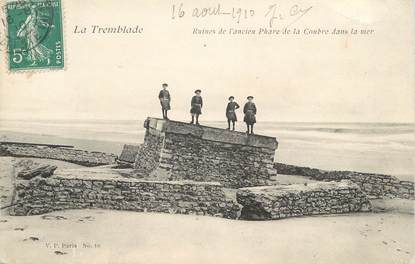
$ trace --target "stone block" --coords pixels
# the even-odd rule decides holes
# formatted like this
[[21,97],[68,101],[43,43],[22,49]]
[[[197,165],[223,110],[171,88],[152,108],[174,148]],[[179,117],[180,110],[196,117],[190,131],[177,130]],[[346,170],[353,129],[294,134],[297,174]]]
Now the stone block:
[[[237,202],[243,206],[241,213],[241,218],[249,220],[263,220],[276,219],[294,216],[301,216],[332,213],[332,214],[339,213],[367,211],[371,208],[370,202],[365,194],[360,189],[357,185],[347,180],[343,180],[339,182],[331,182],[311,183],[306,186],[302,184],[295,185],[271,186],[244,188],[237,190]],[[349,193],[354,193],[358,199],[353,198]],[[333,191],[337,195],[330,195]]]

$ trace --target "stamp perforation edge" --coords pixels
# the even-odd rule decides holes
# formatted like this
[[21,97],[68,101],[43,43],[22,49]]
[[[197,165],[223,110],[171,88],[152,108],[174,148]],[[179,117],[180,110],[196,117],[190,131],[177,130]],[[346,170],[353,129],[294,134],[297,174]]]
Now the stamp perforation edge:
[[5,38],[5,42],[4,49],[0,50],[0,51],[4,56],[3,63],[0,63],[3,67],[0,66],[0,82],[2,70],[9,75],[14,74],[22,74],[26,73],[33,74],[43,74],[49,72],[63,71],[67,71],[68,67],[69,60],[68,51],[66,48],[67,39],[66,34],[66,30],[67,26],[66,21],[66,8],[64,0],[60,0],[60,13],[61,11],[60,25],[62,33],[62,37],[63,63],[63,67],[54,67],[50,66],[46,67],[35,67],[18,69],[12,70],[9,62],[10,56],[9,47],[9,43],[7,15],[7,6],[8,0],[0,0],[0,18],[5,22],[4,31],[3,37]]

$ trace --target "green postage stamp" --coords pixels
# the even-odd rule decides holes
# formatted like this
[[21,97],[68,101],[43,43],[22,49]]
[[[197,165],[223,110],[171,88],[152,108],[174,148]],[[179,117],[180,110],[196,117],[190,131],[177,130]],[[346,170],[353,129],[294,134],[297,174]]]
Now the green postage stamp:
[[13,0],[6,2],[8,41],[8,59],[10,71],[37,69],[43,69],[64,68],[64,62],[63,35],[61,0]]

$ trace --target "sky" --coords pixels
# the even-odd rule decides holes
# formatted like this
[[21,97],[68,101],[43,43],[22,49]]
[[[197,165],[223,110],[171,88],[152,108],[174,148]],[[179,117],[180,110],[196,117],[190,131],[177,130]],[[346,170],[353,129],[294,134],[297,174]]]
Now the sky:
[[[248,95],[254,96],[258,111],[257,119],[264,121],[335,122],[414,122],[414,70],[412,1],[407,0],[357,1],[291,1],[277,2],[279,12],[286,16],[291,6],[312,7],[309,12],[288,28],[309,29],[373,29],[374,33],[370,35],[199,35],[192,34],[194,28],[205,29],[231,28],[246,29],[269,28],[269,19],[264,15],[273,1],[228,1],[220,4],[223,11],[238,7],[255,10],[255,17],[238,22],[226,16],[198,18],[192,17],[192,9],[218,6],[218,1],[182,1],[185,17],[172,19],[172,1],[135,1],[131,0],[115,1],[64,1],[64,30],[65,70],[9,73],[5,57],[0,66],[0,119],[134,119],[141,120],[148,116],[161,116],[160,105],[157,98],[162,83],[168,83],[172,99],[171,119],[189,120],[190,101],[195,89],[201,89],[204,102],[202,120],[224,120],[228,96],[233,95],[238,103],[244,104]],[[76,25],[90,29],[91,25],[108,26],[126,25],[143,27],[143,34],[75,34],[74,29]],[[287,17],[274,23],[273,28],[278,29],[291,22]],[[1,55],[5,56],[5,48],[3,44]]]

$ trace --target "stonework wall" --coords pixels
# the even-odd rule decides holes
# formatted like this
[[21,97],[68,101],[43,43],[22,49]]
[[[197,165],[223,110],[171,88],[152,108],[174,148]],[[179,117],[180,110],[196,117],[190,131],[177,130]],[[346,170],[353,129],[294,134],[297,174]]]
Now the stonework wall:
[[332,181],[349,180],[355,183],[368,195],[374,198],[390,197],[391,198],[397,197],[407,199],[414,199],[414,182],[408,181],[401,181],[397,178],[392,176],[379,174],[364,173],[348,171],[328,171],[305,167],[290,165],[279,163],[275,163],[275,167],[280,174],[307,176],[315,180],[324,181]]
[[367,211],[371,211],[371,206],[367,197],[360,189],[357,185],[349,181],[340,181],[342,182],[316,183],[305,185],[272,186],[243,188],[238,190],[237,195],[237,201],[243,206],[240,218],[248,220],[264,220],[311,215],[330,214],[334,214]]
[[102,171],[102,179],[100,179],[100,171],[62,170],[57,172],[55,176],[48,178],[36,177],[30,180],[18,180],[15,187],[16,191],[13,203],[17,204],[10,213],[14,215],[32,215],[41,214],[57,210],[93,208],[124,210],[129,210],[141,212],[158,212],[217,216],[236,219],[239,210],[239,206],[226,198],[222,186],[218,183],[186,182],[141,181],[136,179],[110,176],[104,176],[108,172]]
[[140,145],[136,145],[126,144],[123,147],[123,149],[117,161],[118,163],[127,164],[131,165],[132,167],[135,162],[136,158],[140,148]]
[[164,137],[160,136],[155,130],[151,132],[147,131],[145,136],[144,143],[140,147],[134,166],[138,173],[142,174],[142,175],[146,176],[150,174],[155,170],[156,170],[159,165],[160,161],[161,149],[162,151],[164,141]]
[[274,138],[256,135],[247,135],[243,133],[202,126],[190,125],[185,123],[149,118],[145,124],[147,129],[144,142],[137,156],[134,168],[142,174],[163,175],[163,178],[174,180],[217,181],[227,187],[236,188],[250,186],[266,185],[271,176],[277,175],[273,163],[277,142]]
[[276,174],[273,168],[274,151],[269,149],[250,146],[244,146],[212,141],[204,141],[197,137],[171,133],[166,135],[164,149],[168,151],[168,159],[164,154],[163,166],[170,168],[171,178],[175,180],[186,179],[200,181],[219,181],[224,185],[230,187],[241,187],[250,186],[267,185],[270,176]]
[[116,162],[117,157],[116,155],[99,152],[91,152],[69,148],[59,148],[43,146],[27,145],[12,144],[0,143],[0,155],[6,156],[23,157],[45,158],[65,161],[85,166],[95,166],[113,164]]

